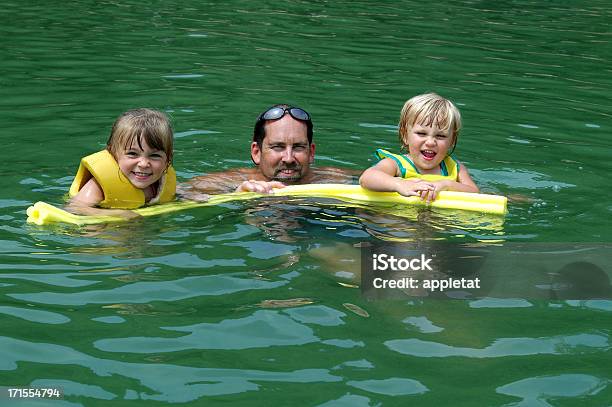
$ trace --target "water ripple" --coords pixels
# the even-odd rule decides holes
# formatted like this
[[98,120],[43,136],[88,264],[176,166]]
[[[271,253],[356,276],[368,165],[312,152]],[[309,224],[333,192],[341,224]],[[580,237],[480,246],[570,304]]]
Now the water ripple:
[[359,347],[365,347],[365,343],[362,341],[357,341],[349,339],[330,339],[322,341],[322,343],[327,345],[334,346],[347,349]]
[[528,301],[524,299],[506,298],[508,299],[498,298],[491,298],[487,297],[478,300],[470,301],[468,306],[471,308],[518,308],[533,307],[533,305]]
[[610,347],[607,335],[583,334],[569,336],[562,336],[547,338],[503,338],[495,340],[491,345],[481,349],[461,347],[456,347],[440,343],[414,339],[386,340],[385,345],[390,349],[402,354],[420,357],[452,357],[457,356],[473,358],[491,358],[511,356],[521,356],[541,354],[578,354],[597,351],[607,351]]
[[427,317],[424,316],[420,317],[409,317],[403,320],[402,322],[413,326],[423,333],[433,333],[440,332],[444,330],[444,328],[434,325]]
[[[545,399],[557,398],[578,397],[583,398],[586,396],[595,395],[608,386],[609,380],[601,379],[594,376],[583,374],[563,374],[557,376],[537,377],[524,379],[498,387],[495,391],[498,393],[523,398],[521,402],[507,404],[506,407],[553,407]],[[589,404],[586,399],[583,399],[585,406]]]
[[0,306],[0,313],[6,314],[34,322],[49,324],[63,324],[69,322],[70,318],[60,314],[52,312],[40,310],[23,308],[8,306]]
[[[99,280],[85,280],[72,278],[72,276],[86,277],[90,277],[92,274],[76,273],[39,274],[29,273],[13,273],[9,274],[4,274],[0,275],[0,279],[18,279],[62,287],[81,287],[99,283]],[[122,272],[116,271],[114,272],[105,272],[105,276],[125,275],[129,272]]]
[[316,407],[369,407],[372,405],[369,398],[362,396],[355,395],[347,394],[336,400],[331,400],[322,404],[321,404]]
[[[31,384],[32,387],[48,388],[62,388],[64,396],[83,396],[95,398],[95,399],[108,400],[116,399],[118,395],[105,390],[100,386],[81,383],[69,380],[36,379]],[[52,405],[55,405],[55,399]]]
[[122,381],[127,399],[131,394],[143,400],[151,400],[171,402],[188,402],[204,396],[212,396],[233,394],[257,390],[260,382],[314,383],[342,381],[340,377],[333,375],[326,369],[305,369],[282,372],[236,369],[188,367],[161,363],[151,364],[125,362],[114,360],[96,358],[68,347],[47,343],[34,343],[7,337],[0,337],[0,370],[16,370],[19,362],[28,362],[49,365],[83,366],[99,376],[117,375],[133,379],[151,391],[142,390],[142,386],[131,390],[129,380]]
[[283,311],[294,319],[303,323],[310,323],[325,326],[336,326],[344,324],[343,318],[347,315],[346,314],[326,306],[305,306],[300,308],[290,309]]
[[287,281],[272,282],[254,279],[241,278],[227,275],[213,275],[206,276],[187,277],[179,280],[159,282],[138,282],[107,290],[97,290],[74,293],[65,293],[45,292],[22,294],[7,294],[8,296],[25,301],[58,305],[73,305],[127,303],[148,303],[154,301],[160,301],[171,302],[201,296],[216,296],[248,290],[271,289],[286,285]]
[[347,385],[363,390],[374,393],[394,396],[418,394],[422,394],[430,390],[428,388],[416,380],[404,378],[387,378],[389,379],[375,380],[349,381],[348,380]]
[[247,349],[275,346],[294,346],[318,341],[311,328],[296,322],[290,318],[281,314],[277,311],[265,311],[261,310],[248,317],[237,319],[227,319],[217,323],[204,323],[181,327],[160,327],[165,330],[180,332],[189,332],[189,334],[178,338],[144,337],[115,338],[98,340],[93,344],[98,349],[110,352],[152,353],[165,352],[171,352],[189,349],[222,349],[226,350]]
[[572,307],[582,307],[597,310],[603,311],[612,312],[612,300],[569,300],[565,302]]

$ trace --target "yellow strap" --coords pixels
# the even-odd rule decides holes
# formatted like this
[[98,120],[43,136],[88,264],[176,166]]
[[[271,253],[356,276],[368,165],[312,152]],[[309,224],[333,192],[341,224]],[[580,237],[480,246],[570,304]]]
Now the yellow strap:
[[161,181],[162,189],[159,194],[159,203],[168,203],[174,201],[176,192],[176,173],[173,167],[169,166],[166,171],[166,173]]

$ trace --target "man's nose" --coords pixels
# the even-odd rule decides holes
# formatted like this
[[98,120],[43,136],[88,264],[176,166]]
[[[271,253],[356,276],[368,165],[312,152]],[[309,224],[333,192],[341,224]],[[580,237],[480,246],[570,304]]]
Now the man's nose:
[[287,163],[291,163],[295,161],[295,158],[293,149],[291,147],[287,147],[283,152],[282,160]]

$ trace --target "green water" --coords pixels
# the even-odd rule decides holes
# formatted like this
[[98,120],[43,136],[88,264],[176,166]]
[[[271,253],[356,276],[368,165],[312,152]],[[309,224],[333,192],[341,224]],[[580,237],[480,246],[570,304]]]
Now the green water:
[[[175,404],[308,405],[602,406],[612,404],[610,332],[611,301],[458,300],[366,301],[350,278],[360,257],[355,243],[391,239],[437,239],[466,242],[501,240],[512,242],[610,242],[609,162],[612,12],[607,2],[452,2],[436,5],[419,2],[64,2],[4,2],[0,19],[0,123],[2,142],[1,212],[0,386],[62,386],[66,397],[49,405],[147,405]],[[372,151],[380,147],[397,148],[395,128],[403,101],[425,91],[435,91],[457,102],[465,121],[456,153],[484,192],[518,196],[502,226],[481,217],[462,219],[462,215],[419,211],[407,217],[358,208],[294,201],[228,204],[221,207],[196,209],[122,225],[79,228],[60,226],[39,228],[25,224],[25,208],[38,199],[60,205],[81,157],[103,147],[115,116],[130,108],[145,106],[164,110],[171,116],[176,134],[175,165],[181,182],[202,173],[251,164],[248,149],[254,119],[263,108],[282,101],[302,106],[314,116],[317,164],[362,170],[371,164]]]

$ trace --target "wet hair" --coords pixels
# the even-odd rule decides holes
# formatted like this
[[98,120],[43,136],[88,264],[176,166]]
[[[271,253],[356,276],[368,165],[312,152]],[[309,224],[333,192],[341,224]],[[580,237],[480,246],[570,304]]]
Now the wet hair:
[[459,111],[451,101],[434,93],[429,93],[418,95],[408,100],[404,105],[401,112],[398,132],[400,144],[402,148],[406,148],[408,144],[408,135],[410,130],[415,123],[424,126],[431,127],[434,125],[440,129],[448,131],[452,138],[452,145],[451,154],[457,144],[459,132],[461,128],[461,116]]
[[167,157],[168,165],[172,162],[173,154],[173,132],[168,117],[163,113],[156,110],[144,108],[140,108],[127,111],[120,115],[113,124],[110,136],[108,140],[106,149],[117,159],[120,153],[128,149],[136,142],[141,149],[143,139],[149,147],[156,150],[164,151]]
[[[265,124],[269,121],[263,119],[264,113],[273,108],[278,107],[285,109],[296,107],[286,104],[277,104],[272,106],[271,106],[262,112],[258,117],[254,126],[253,141],[257,143],[260,148],[262,147],[262,144],[265,137]],[[306,124],[307,128],[307,133],[308,143],[311,144],[313,139],[313,124],[311,120],[301,120],[295,119]]]

